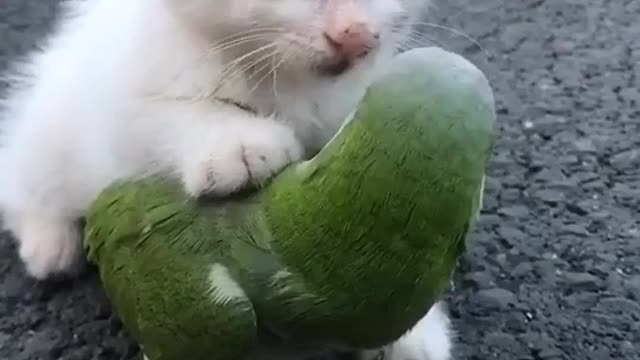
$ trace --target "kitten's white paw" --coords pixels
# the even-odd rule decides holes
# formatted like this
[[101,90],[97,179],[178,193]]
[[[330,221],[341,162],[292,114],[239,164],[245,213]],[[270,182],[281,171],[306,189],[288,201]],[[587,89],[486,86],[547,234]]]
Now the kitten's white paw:
[[450,326],[450,321],[446,312],[445,305],[441,302],[437,302],[424,317],[418,322],[415,327],[397,341],[383,348],[375,350],[369,350],[361,352],[359,358],[361,360],[451,360],[452,336]]
[[183,173],[183,182],[186,192],[193,196],[209,195],[218,196],[226,196],[249,186],[261,187],[264,183],[290,163],[300,160],[303,154],[302,147],[291,129],[274,123],[267,126],[261,126],[257,129],[251,129],[238,136],[229,135],[217,137],[214,141],[210,142],[211,146],[190,160]]
[[18,234],[19,248],[19,254],[29,274],[37,279],[43,280],[52,275],[64,274],[71,275],[76,274],[82,267],[84,260],[82,245],[82,236],[79,226],[73,222],[39,220],[34,219],[22,224],[21,228]]

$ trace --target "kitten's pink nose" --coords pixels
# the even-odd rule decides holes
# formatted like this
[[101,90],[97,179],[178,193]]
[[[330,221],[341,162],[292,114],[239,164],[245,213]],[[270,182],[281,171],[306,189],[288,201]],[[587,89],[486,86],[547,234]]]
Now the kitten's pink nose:
[[373,50],[378,44],[379,34],[372,31],[367,24],[359,22],[342,27],[338,27],[325,32],[324,35],[327,41],[337,54],[341,57],[351,60],[363,57]]

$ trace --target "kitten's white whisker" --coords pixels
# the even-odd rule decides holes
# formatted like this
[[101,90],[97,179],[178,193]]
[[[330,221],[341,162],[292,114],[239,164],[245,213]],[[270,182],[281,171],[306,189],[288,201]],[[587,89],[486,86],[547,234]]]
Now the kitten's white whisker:
[[246,53],[239,57],[228,62],[226,66],[227,70],[228,69],[236,65],[246,59],[262,51],[270,49],[277,46],[278,45],[274,43],[270,43]]
[[484,52],[488,56],[491,54],[481,45],[479,41],[462,31],[442,25],[440,25],[428,22],[417,21],[414,26],[425,26],[448,31],[459,36],[463,37],[471,42]]
[[448,47],[445,43],[427,35],[417,32],[413,32],[406,35],[406,39],[404,39],[404,45],[408,45],[413,47],[417,47],[426,46],[425,42],[431,42],[443,48],[448,49]]
[[206,56],[212,56],[222,51],[241,45],[252,42],[256,42],[260,40],[267,39],[269,34],[257,34],[255,35],[251,35],[223,43],[215,47],[210,48]]
[[[264,61],[276,55],[280,51],[276,50],[264,55],[257,59],[255,59],[246,64],[239,68],[237,68],[235,72],[231,74],[227,77],[228,80],[244,73],[248,73],[252,68]],[[255,76],[255,72],[253,72],[245,79],[248,80]]]
[[280,27],[259,27],[257,28],[253,28],[249,30],[232,34],[228,36],[218,40],[212,43],[214,47],[228,41],[234,40],[237,37],[241,37],[247,35],[251,35],[255,33],[272,34],[281,32],[287,29]]
[[[257,34],[246,36],[242,38],[234,39],[233,41],[219,42],[221,44],[216,47],[211,48],[202,56],[199,57],[188,66],[185,67],[170,78],[167,83],[167,88],[179,81],[189,69],[199,65],[216,54],[235,47],[268,38],[272,34],[266,33]],[[162,97],[162,93],[156,96],[157,97]],[[152,94],[150,98],[154,97]]]
[[[236,67],[239,63],[248,58],[254,55],[263,51],[271,49],[278,45],[274,43],[271,43],[256,49],[245,54],[231,61],[225,66],[225,70],[221,74],[214,89],[207,94],[206,93],[206,97],[210,97],[217,93],[222,86],[228,82],[230,75],[242,73],[247,68],[242,68],[238,70]],[[252,66],[252,64],[248,66]]]
[[[265,74],[261,79],[259,79],[255,86],[250,90],[250,93],[254,91],[264,80],[270,76],[272,76],[273,80],[273,84],[274,96],[278,97],[276,86],[277,71],[282,64],[289,58],[290,51],[287,51],[281,58],[275,66],[273,64],[273,60],[275,60],[275,55],[271,58],[272,62],[271,63],[272,67],[270,71]],[[265,68],[262,66],[261,70]]]
[[247,72],[250,70],[252,70],[250,74],[246,78],[247,82],[252,79],[269,65],[270,61],[268,60],[273,60],[274,57],[280,53],[280,51],[276,49],[276,50],[254,61],[241,69],[241,72]]
[[[253,93],[266,78],[271,75],[271,74],[273,70],[273,65],[272,68],[263,75],[248,92],[249,94]],[[258,69],[256,71],[254,74],[256,74],[262,71],[267,68],[270,64],[272,65],[273,63],[268,61]],[[272,56],[270,60],[274,60]]]
[[[273,74],[272,79],[272,88],[275,100],[276,99],[278,99],[278,95],[276,87],[277,71],[276,73],[275,57],[274,59],[273,57],[271,62]],[[284,57],[284,55],[281,56]]]
[[290,58],[291,54],[291,50],[288,50],[282,57],[280,61],[276,64],[273,70],[273,82],[272,86],[274,94],[274,97],[279,98],[279,95],[277,89],[277,72],[281,65]]

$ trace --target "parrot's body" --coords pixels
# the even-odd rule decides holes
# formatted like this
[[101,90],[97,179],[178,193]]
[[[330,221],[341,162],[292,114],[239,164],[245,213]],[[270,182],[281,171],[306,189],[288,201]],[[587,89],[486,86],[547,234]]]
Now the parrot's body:
[[395,340],[417,323],[445,289],[480,207],[484,175],[493,140],[494,109],[492,92],[482,72],[458,56],[436,48],[416,49],[398,56],[393,67],[372,86],[353,117],[313,160],[290,166],[263,190],[247,196],[214,203],[187,199],[178,184],[165,179],[152,178],[117,184],[108,189],[93,206],[87,219],[86,243],[91,261],[98,265],[102,281],[121,319],[137,340],[150,360],[210,360],[267,359],[279,348],[294,350],[378,348]]

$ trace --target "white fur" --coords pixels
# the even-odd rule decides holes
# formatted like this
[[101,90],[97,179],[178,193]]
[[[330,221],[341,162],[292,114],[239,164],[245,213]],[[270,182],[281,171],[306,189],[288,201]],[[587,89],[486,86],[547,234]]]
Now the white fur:
[[409,332],[392,344],[381,349],[364,351],[359,355],[359,360],[451,360],[452,339],[452,333],[450,321],[448,317],[444,303],[438,301],[430,310]]

